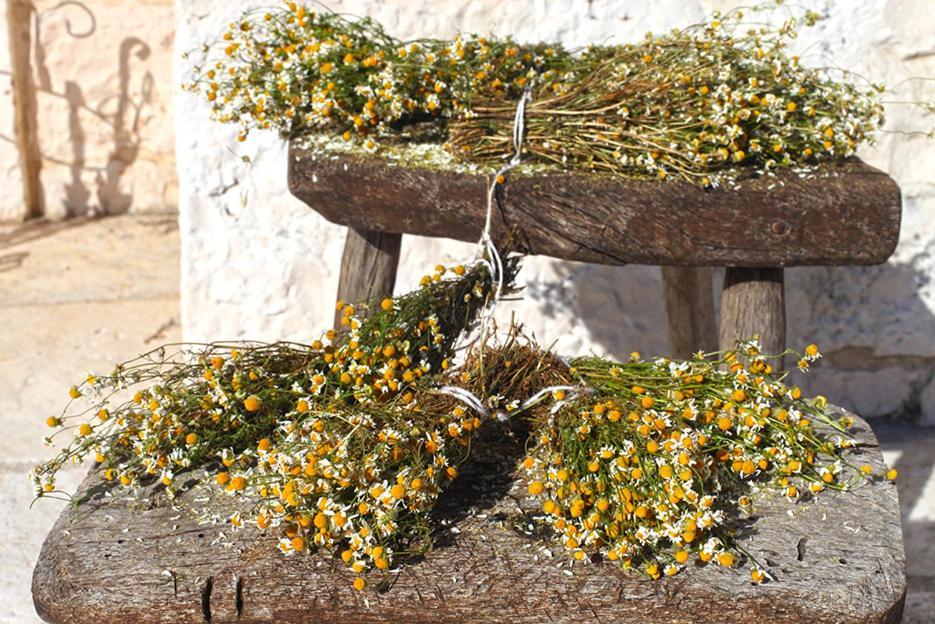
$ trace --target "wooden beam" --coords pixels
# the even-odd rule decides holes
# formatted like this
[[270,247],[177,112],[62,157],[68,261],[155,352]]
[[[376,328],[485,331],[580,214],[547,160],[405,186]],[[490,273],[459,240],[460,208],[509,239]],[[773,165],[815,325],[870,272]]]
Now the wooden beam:
[[720,346],[722,350],[733,348],[737,340],[745,340],[759,334],[763,353],[772,355],[781,353],[785,349],[786,319],[784,296],[784,271],[779,268],[726,268],[724,286],[721,301]]
[[30,65],[31,37],[31,19],[34,8],[30,0],[7,0],[6,13],[11,64],[14,118],[14,132],[16,140],[23,186],[22,191],[26,209],[24,218],[35,218],[44,215],[43,199],[40,176],[41,160],[37,130],[37,107],[36,92]]
[[665,304],[668,326],[668,338],[671,358],[687,359],[700,350],[711,352],[718,350],[718,334],[713,294],[711,269],[707,267],[691,267],[663,266],[662,270]]
[[[341,263],[337,299],[349,303],[371,303],[388,296],[392,295],[395,283],[402,239],[401,234],[384,233],[349,227]],[[341,312],[336,310],[334,322],[335,329],[341,329]],[[362,309],[361,316],[367,313]]]
[[[685,182],[618,178],[565,171],[527,173],[516,169],[504,185],[493,224],[494,239],[503,239],[511,231],[516,251],[579,261],[613,264],[780,267],[798,265],[838,265],[883,263],[891,254],[898,240],[901,200],[898,186],[887,175],[856,160],[827,165],[807,177],[786,169],[773,176],[742,180],[736,188],[703,189]],[[291,192],[332,222],[375,231],[415,234],[475,241],[484,227],[488,176],[427,168],[416,163],[399,164],[377,157],[315,155],[292,145],[289,162],[289,184]]]
[[[247,521],[242,529],[200,521],[205,507],[225,519],[237,508],[248,518],[251,503],[205,487],[184,492],[170,504],[152,504],[162,498],[159,487],[149,486],[133,497],[116,489],[107,497],[97,468],[82,484],[77,499],[89,498],[80,506],[67,506],[41,549],[31,589],[38,614],[52,624],[139,624],[188,622],[315,623],[503,624],[611,622],[722,624],[892,624],[899,621],[906,589],[905,561],[895,483],[875,478],[848,492],[824,491],[812,502],[793,502],[774,489],[756,497],[755,512],[735,527],[742,547],[778,578],[762,587],[751,584],[748,559],[733,569],[693,564],[675,576],[652,582],[639,573],[624,574],[618,562],[570,565],[567,551],[542,535],[526,533],[532,516],[542,513],[515,469],[525,452],[523,437],[492,429],[486,440],[472,443],[472,458],[459,467],[459,476],[437,502],[432,548],[395,571],[365,573],[367,587],[360,593],[351,586],[356,575],[333,553],[323,551],[288,557],[278,551],[279,530],[260,531]],[[877,475],[885,469],[878,444],[867,424],[854,415],[856,444],[848,452],[848,465],[871,465]],[[856,478],[852,468],[845,466],[841,482]],[[832,418],[847,414],[832,407]]]

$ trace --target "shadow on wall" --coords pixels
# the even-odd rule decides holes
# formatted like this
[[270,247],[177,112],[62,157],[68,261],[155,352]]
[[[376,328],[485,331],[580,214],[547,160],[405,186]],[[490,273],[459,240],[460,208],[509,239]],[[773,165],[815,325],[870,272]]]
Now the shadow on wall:
[[[64,91],[60,93],[54,90],[42,40],[42,21],[51,12],[63,10],[81,10],[88,25],[82,30],[73,30],[71,20],[65,20],[67,35],[79,39],[93,36],[97,28],[95,15],[87,5],[73,0],[66,0],[46,11],[33,11],[33,39],[34,78],[37,92],[64,99],[68,107],[68,138],[71,145],[71,158],[68,162],[43,153],[42,160],[67,167],[70,173],[70,180],[65,184],[64,205],[65,216],[91,215],[98,212],[111,215],[126,213],[132,204],[133,194],[122,192],[121,177],[137,158],[141,146],[140,121],[142,113],[152,102],[154,79],[150,71],[145,71],[139,79],[139,96],[131,97],[131,87],[134,81],[132,62],[134,58],[144,62],[150,55],[150,47],[138,37],[126,37],[120,43],[117,56],[119,82],[118,91],[102,99],[93,106],[88,103],[80,84],[70,79],[65,81]],[[106,127],[112,143],[105,164],[101,166],[89,166],[86,157],[87,133],[82,124],[82,114],[90,115]],[[89,188],[82,173],[94,174],[94,188]],[[15,145],[14,138],[3,135],[1,138]],[[105,111],[112,105],[115,111],[109,114]]]
[[550,262],[549,270],[528,280],[527,289],[532,298],[540,303],[539,313],[547,320],[547,330],[540,338],[545,346],[562,338],[561,334],[570,334],[576,337],[571,343],[561,341],[557,348],[565,355],[584,354],[565,351],[577,349],[579,345],[590,345],[595,354],[624,358],[632,351],[640,351],[646,358],[668,352],[667,328],[659,267],[637,265],[615,266],[563,261]]
[[814,340],[823,345],[824,361],[801,381],[805,390],[826,395],[830,401],[857,412],[866,418],[889,417],[935,424],[935,318],[925,298],[932,277],[919,264],[890,263],[868,267],[813,267],[790,270],[787,282],[787,301],[790,339],[793,343]]
[[[789,346],[800,349],[813,340],[820,344],[825,358],[806,375],[795,372],[792,380],[808,393],[825,395],[831,402],[870,418],[887,417],[935,424],[935,315],[922,297],[932,278],[911,265],[892,263],[869,267],[797,267],[786,270],[787,338]],[[552,274],[528,283],[528,291],[543,305],[540,311],[557,333],[574,329],[593,344],[596,352],[623,358],[636,349],[647,358],[669,353],[660,268],[649,266],[609,266],[557,261]],[[723,271],[714,270],[715,302],[719,302]],[[560,337],[551,331],[541,337],[546,345]],[[577,327],[565,328],[557,326],[569,315]],[[560,310],[548,302],[564,302]]]

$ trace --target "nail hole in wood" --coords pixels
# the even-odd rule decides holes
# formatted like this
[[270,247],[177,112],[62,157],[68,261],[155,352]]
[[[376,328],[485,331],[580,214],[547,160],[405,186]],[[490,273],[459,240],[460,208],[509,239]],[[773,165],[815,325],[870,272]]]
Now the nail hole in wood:
[[797,548],[797,559],[800,563],[805,559],[807,538],[803,537],[798,541]]

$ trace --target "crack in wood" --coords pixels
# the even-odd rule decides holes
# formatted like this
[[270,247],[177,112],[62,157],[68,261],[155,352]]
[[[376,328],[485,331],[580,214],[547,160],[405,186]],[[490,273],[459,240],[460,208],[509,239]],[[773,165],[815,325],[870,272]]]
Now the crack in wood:
[[206,581],[201,593],[201,609],[205,624],[210,624],[212,618],[210,602],[213,586],[213,577],[209,576]]
[[240,619],[243,613],[244,603],[243,597],[244,581],[242,577],[236,577],[236,592],[235,603],[237,618]]

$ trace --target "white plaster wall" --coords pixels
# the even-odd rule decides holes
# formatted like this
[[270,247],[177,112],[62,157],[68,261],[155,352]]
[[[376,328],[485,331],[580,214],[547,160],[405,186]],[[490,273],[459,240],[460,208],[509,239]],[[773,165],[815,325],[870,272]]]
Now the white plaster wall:
[[[0,135],[5,144],[0,157],[0,187],[6,187],[8,191],[0,194],[0,220],[22,219],[26,212],[22,197],[22,179],[15,147],[14,130],[13,92],[11,78],[0,73]],[[6,21],[7,2],[0,5],[0,67],[8,70],[11,66],[8,32]]]
[[[57,0],[33,0],[35,11],[29,25],[32,34],[31,69],[36,91],[38,139],[42,158],[41,178],[46,216],[53,218],[87,214],[115,214],[129,212],[171,212],[176,209],[177,195],[171,103],[174,83],[172,77],[174,20],[172,0],[89,0],[81,2],[61,2]],[[22,200],[20,171],[13,136],[12,90],[10,86],[6,15],[0,13],[0,132],[6,148],[0,154],[0,221],[22,219],[25,214]]]
[[[190,94],[177,90],[175,99],[183,254],[182,311],[185,338],[192,340],[239,338],[308,340],[330,322],[344,233],[287,194],[285,149],[275,136],[254,133],[244,145],[235,142],[235,128],[209,122],[207,107]],[[935,261],[935,143],[916,136],[882,134],[878,146],[863,150],[862,158],[892,174],[904,191],[903,235],[896,254],[886,266],[867,268],[801,268],[787,271],[790,345],[819,341],[828,359],[810,377],[809,388],[867,416],[935,417],[935,285],[929,280]],[[373,16],[399,37],[448,36],[459,30],[513,35],[522,40],[557,40],[572,46],[592,42],[623,42],[641,37],[647,30],[659,31],[703,19],[711,10],[733,8],[737,0],[505,0],[335,0],[327,4],[336,11]],[[528,258],[521,279],[526,285],[524,300],[500,308],[498,315],[506,321],[513,310],[540,341],[566,353],[665,353],[666,337],[659,268],[642,266],[610,267]],[[829,16],[797,43],[806,62],[838,65],[900,89],[890,100],[935,100],[933,82],[904,81],[911,76],[935,76],[935,9],[929,0],[842,0],[808,3]],[[251,0],[176,0],[178,54],[216,37],[237,11],[265,3]],[[434,264],[468,257],[472,247],[461,243],[407,237],[404,243],[398,289],[407,289]],[[928,129],[933,122],[908,105],[888,105],[888,131]],[[186,62],[177,64],[176,84],[185,78]]]

